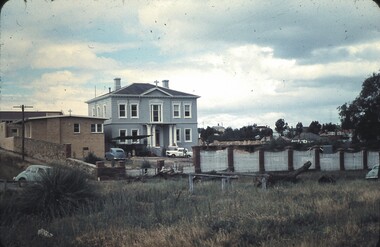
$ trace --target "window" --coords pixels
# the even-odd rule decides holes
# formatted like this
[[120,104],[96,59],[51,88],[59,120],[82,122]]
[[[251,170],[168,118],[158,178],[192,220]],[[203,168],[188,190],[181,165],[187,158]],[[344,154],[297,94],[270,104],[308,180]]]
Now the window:
[[91,124],[91,133],[103,133],[103,124]]
[[153,104],[152,106],[151,104],[151,122],[161,122],[162,120],[162,118],[161,105],[157,104]]
[[191,142],[192,141],[191,136],[191,129],[185,129],[185,141],[187,142]]
[[73,128],[74,133],[80,133],[80,124],[78,123],[74,123],[74,130]]
[[92,116],[95,116],[95,107],[93,107],[92,110]]
[[173,118],[180,118],[180,104],[173,104]]
[[[119,136],[121,137],[125,137],[127,132],[128,131],[124,129],[120,129],[119,132]],[[119,143],[126,143],[126,139],[121,139],[120,138]]]
[[107,115],[107,109],[106,105],[103,105],[103,117],[106,117]]
[[126,118],[126,105],[124,104],[119,104],[119,118]]
[[179,143],[181,142],[181,129],[176,129],[176,142]]
[[100,117],[101,113],[101,109],[99,105],[97,108],[97,116]]
[[187,118],[191,118],[191,104],[185,104],[184,107],[184,117]]
[[131,104],[130,108],[132,109],[130,109],[131,113],[131,118],[137,118],[139,117],[138,112],[138,104]]
[[[135,129],[131,130],[131,133],[132,137],[138,136],[138,129]],[[135,138],[137,139],[132,139],[132,143],[139,143],[139,139]]]

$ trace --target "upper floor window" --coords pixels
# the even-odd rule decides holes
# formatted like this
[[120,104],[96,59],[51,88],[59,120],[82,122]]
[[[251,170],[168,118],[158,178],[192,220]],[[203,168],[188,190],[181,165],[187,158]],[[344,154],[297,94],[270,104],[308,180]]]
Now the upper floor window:
[[103,124],[91,124],[91,133],[103,133]]
[[126,105],[124,104],[119,104],[119,118],[126,118],[127,114],[126,116]]
[[180,104],[173,104],[173,118],[180,118]]
[[106,117],[107,115],[107,109],[106,105],[103,105],[103,117]]
[[136,103],[130,105],[131,110],[130,108],[131,115],[131,118],[137,118],[139,117],[138,110],[138,104],[134,104]]
[[96,116],[95,111],[95,107],[93,107],[92,110],[92,116]]
[[96,116],[100,117],[101,115],[101,109],[99,105],[97,108],[97,115]]
[[191,118],[191,104],[184,104],[184,117],[187,118]]
[[162,122],[162,110],[160,109],[163,107],[159,104],[152,104],[151,107],[151,122]]
[[78,123],[74,123],[73,128],[73,132],[76,133],[80,133],[80,124]]

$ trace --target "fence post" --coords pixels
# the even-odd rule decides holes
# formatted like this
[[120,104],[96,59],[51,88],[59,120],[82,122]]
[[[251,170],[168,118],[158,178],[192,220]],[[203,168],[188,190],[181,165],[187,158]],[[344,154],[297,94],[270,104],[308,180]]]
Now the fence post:
[[189,190],[192,194],[194,190],[193,175],[192,174],[189,174]]
[[287,146],[289,147],[286,147],[288,156],[287,159],[288,157],[288,169],[289,171],[293,171],[294,170],[293,155],[294,154],[293,149],[291,146]]
[[345,166],[344,153],[344,149],[340,148],[338,149],[339,155],[339,162],[340,170],[343,171],[345,170]]
[[234,162],[233,151],[233,147],[231,146],[230,145],[227,149],[227,153],[228,167],[228,171],[233,172],[234,172]]
[[368,168],[368,152],[366,148],[364,148],[362,149],[363,161],[363,169],[367,170]]
[[198,146],[194,146],[192,147],[193,151],[193,164],[195,169],[195,173],[199,173],[203,172],[201,170],[200,153],[200,147]]
[[264,152],[263,148],[260,148],[259,151],[259,172],[265,172],[265,163],[264,156]]
[[320,146],[314,146],[313,149],[314,147],[315,161],[315,168],[316,170],[320,170],[321,169],[320,164]]

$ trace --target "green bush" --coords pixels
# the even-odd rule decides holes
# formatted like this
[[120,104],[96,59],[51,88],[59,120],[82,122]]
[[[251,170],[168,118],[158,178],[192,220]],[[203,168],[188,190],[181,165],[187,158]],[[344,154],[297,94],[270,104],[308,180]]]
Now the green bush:
[[87,181],[85,174],[78,170],[61,167],[54,167],[51,172],[51,173],[43,175],[41,181],[26,186],[19,197],[18,204],[21,213],[38,215],[48,219],[70,215],[83,206],[92,201],[96,195],[95,190]]

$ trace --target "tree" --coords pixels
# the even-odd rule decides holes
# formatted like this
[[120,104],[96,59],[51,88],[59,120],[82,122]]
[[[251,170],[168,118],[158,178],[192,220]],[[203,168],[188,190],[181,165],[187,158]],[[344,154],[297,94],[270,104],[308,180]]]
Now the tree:
[[329,123],[323,124],[321,130],[323,132],[335,132],[338,128],[336,124],[332,124],[331,122]]
[[319,134],[321,130],[321,124],[317,121],[312,121],[309,126],[308,129],[308,131],[315,134]]
[[202,129],[200,132],[200,135],[201,139],[203,142],[208,144],[213,142],[215,138],[214,136],[217,131],[215,129],[208,126],[206,129]]
[[346,103],[339,107],[338,107],[340,119],[341,121],[342,129],[354,129],[353,137],[354,141],[379,141],[380,139],[380,73],[374,74],[365,80],[362,85],[362,89],[359,95],[355,100],[350,103]]
[[282,136],[283,136],[283,133],[286,128],[287,124],[285,123],[284,119],[278,119],[275,124],[276,128],[275,126],[275,130]]
[[303,132],[303,126],[302,122],[298,122],[296,126],[296,134],[299,135]]

